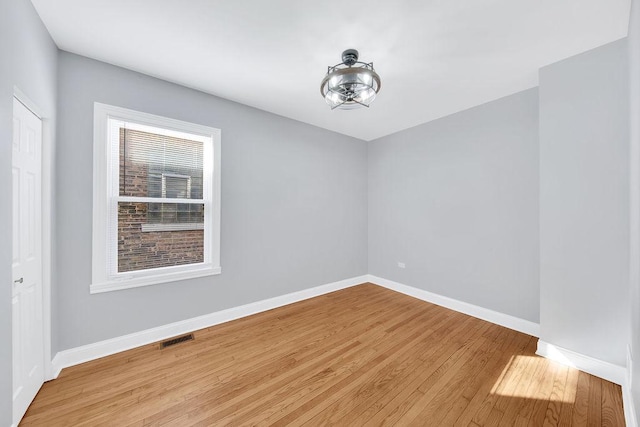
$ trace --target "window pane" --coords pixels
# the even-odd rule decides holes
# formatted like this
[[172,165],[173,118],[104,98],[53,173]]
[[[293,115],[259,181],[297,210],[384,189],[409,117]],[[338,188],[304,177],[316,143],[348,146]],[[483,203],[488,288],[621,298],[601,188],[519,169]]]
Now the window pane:
[[192,198],[201,200],[203,193],[202,189],[203,175],[203,142],[195,141],[135,130],[120,128],[120,160],[119,164],[120,180],[120,196],[141,197]]
[[[202,224],[204,220],[204,204],[139,203],[119,202],[118,207],[118,272],[133,271],[204,262],[204,234],[202,228]],[[180,221],[181,216],[187,220]]]
[[162,224],[185,223],[204,223],[204,204],[187,204],[165,203],[147,203],[147,213],[146,222],[150,224]]

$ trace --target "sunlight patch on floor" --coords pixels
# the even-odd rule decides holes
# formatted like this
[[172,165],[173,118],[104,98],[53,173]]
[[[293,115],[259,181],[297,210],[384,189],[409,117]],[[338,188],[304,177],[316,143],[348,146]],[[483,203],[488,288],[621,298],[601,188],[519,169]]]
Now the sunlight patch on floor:
[[[569,403],[573,404],[575,401],[575,389],[562,390],[564,387],[557,393],[555,382],[556,378],[547,378],[550,383],[550,388],[554,391],[544,396],[539,395],[540,391],[546,387],[540,387],[542,381],[536,373],[537,368],[544,363],[544,359],[538,356],[515,355],[511,357],[497,380],[492,387],[491,394],[501,396],[516,398],[537,400],[542,399],[556,402]],[[557,369],[574,369],[574,368],[563,366]],[[555,375],[551,372],[546,375]],[[531,384],[533,380],[536,384]]]

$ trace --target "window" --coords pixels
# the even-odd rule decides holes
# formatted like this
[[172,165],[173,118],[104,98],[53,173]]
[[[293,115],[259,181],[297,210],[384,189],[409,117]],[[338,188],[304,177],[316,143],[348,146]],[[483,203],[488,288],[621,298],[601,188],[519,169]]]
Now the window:
[[94,184],[93,207],[93,264],[91,293],[104,292],[221,273],[219,261],[220,235],[220,131],[216,129],[97,103],[94,112]]

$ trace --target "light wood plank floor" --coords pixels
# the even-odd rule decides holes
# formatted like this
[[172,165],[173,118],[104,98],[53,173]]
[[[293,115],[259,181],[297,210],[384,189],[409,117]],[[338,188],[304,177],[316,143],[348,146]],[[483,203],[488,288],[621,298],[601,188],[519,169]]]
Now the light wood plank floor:
[[399,294],[371,284],[365,284],[195,332],[195,340],[161,350],[156,343],[63,370],[59,378],[44,385],[22,421],[22,426],[111,426],[314,425],[527,426],[559,425],[624,426],[620,386],[535,356],[535,338]]

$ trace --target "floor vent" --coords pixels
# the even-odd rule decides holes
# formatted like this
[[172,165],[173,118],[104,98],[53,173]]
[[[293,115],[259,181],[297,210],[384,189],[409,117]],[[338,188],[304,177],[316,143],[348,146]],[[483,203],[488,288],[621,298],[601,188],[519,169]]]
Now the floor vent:
[[170,346],[176,345],[183,342],[189,341],[194,339],[194,338],[193,334],[188,334],[178,337],[174,338],[161,342],[160,347],[162,349],[163,349]]

